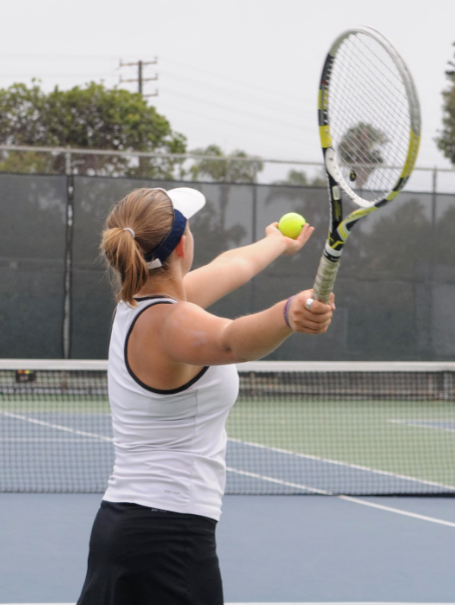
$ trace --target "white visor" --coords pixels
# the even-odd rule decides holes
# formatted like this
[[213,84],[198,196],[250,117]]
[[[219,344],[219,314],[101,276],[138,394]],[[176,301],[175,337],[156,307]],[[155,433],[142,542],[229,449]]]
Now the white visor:
[[203,208],[206,202],[205,196],[199,191],[195,189],[186,187],[182,187],[169,190],[166,190],[158,188],[166,193],[172,201],[173,207],[181,212],[185,218],[189,219],[193,216],[200,210]]
[[[174,209],[179,211],[186,219],[189,219],[193,216],[205,205],[206,201],[205,196],[196,189],[183,187],[181,188],[176,188],[168,191],[161,188],[155,188],[166,193],[171,200]],[[154,269],[162,266],[162,260],[156,258],[147,262],[148,269]],[[163,241],[156,249],[157,254],[163,244]],[[174,232],[171,228],[170,236]],[[170,251],[168,251],[165,258],[166,258]]]

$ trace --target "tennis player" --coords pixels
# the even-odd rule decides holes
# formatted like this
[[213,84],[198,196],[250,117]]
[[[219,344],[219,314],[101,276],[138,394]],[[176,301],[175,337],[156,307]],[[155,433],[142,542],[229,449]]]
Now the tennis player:
[[225,482],[226,418],[238,395],[238,376],[235,363],[258,359],[270,353],[293,333],[324,334],[331,322],[333,306],[311,300],[312,291],[305,291],[262,312],[231,320],[212,315],[204,309],[253,278],[281,254],[293,255],[303,247],[314,229],[306,225],[296,241],[282,236],[275,223],[266,228],[266,237],[252,245],[225,252],[208,265],[190,272],[193,256],[193,239],[188,220],[205,205],[205,196],[192,188],[164,189],[138,189],[117,204],[108,217],[101,246],[108,263],[119,273],[121,283],[110,343],[108,377],[116,456],[114,468],[91,534],[87,576],[77,605],[223,605],[223,594],[215,541],[215,527],[219,518]]

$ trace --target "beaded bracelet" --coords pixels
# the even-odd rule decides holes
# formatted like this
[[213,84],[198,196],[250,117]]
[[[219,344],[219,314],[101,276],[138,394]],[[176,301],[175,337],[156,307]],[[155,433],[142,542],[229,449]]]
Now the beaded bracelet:
[[283,308],[283,312],[284,320],[287,326],[291,329],[293,329],[289,321],[289,311],[291,303],[293,299],[296,295],[294,295],[287,299],[287,300]]

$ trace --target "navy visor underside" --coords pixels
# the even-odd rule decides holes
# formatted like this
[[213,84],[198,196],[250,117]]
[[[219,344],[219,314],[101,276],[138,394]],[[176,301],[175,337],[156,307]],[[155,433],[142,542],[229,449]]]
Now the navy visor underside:
[[156,268],[161,267],[164,262],[176,248],[186,228],[187,220],[179,210],[174,209],[174,220],[170,231],[164,240],[160,243],[158,247],[148,253],[144,256],[145,260],[153,265],[151,268]]

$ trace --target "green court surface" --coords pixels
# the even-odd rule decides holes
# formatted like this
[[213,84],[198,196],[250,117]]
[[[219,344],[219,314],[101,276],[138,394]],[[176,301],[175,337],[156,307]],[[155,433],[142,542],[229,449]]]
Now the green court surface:
[[256,400],[240,399],[231,412],[227,425],[228,437],[245,442],[265,445],[270,448],[279,448],[287,451],[344,463],[411,477],[424,481],[434,482],[455,488],[455,403],[451,401],[311,401],[295,399],[291,400]]
[[[308,486],[318,493],[377,495],[384,494],[455,493],[455,400],[445,399],[441,390],[434,399],[376,396],[373,390],[363,399],[358,394],[316,395],[296,392],[312,383],[299,383],[297,387],[290,382],[265,379],[257,392],[244,386],[227,422],[228,446],[227,454],[228,474],[227,493],[305,493],[299,486]],[[52,491],[58,491],[57,471],[61,475],[66,491],[104,491],[113,464],[112,431],[105,376],[80,376],[70,374],[63,380],[60,372],[57,382],[47,386],[43,379],[35,384],[4,389],[0,396],[0,458],[9,470],[0,471],[0,491],[14,491],[14,473],[23,474],[20,491],[27,491],[28,478],[38,479],[39,491],[47,491],[46,483],[51,476]],[[84,487],[84,473],[89,479],[93,466],[91,460],[97,460],[97,478]],[[68,488],[74,477],[78,487]],[[10,473],[2,485],[2,473]],[[297,487],[289,492],[290,483]],[[272,386],[273,392],[263,392]]]

